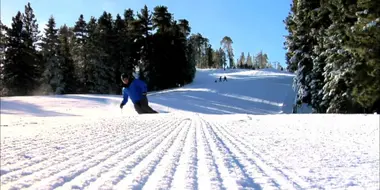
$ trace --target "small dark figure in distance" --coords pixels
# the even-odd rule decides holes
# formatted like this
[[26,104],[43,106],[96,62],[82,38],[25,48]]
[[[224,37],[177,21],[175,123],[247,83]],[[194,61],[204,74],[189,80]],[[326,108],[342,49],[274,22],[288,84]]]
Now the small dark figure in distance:
[[131,100],[137,113],[139,114],[154,113],[158,113],[158,112],[154,110],[148,105],[147,92],[147,87],[146,83],[139,79],[133,78],[135,77],[131,74],[129,75],[125,74],[121,74],[121,79],[122,81],[125,85],[122,90],[123,99],[120,105],[121,110],[128,101],[129,96]]
[[224,75],[224,80],[222,81],[227,81],[227,77],[225,76]]
[[222,82],[222,76],[220,76],[219,81],[220,82]]
[[217,79],[216,78],[215,83],[217,83]]

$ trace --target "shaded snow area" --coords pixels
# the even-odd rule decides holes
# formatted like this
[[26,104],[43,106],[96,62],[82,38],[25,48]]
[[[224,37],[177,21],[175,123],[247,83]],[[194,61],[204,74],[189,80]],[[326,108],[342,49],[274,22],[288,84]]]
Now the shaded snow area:
[[[291,114],[294,92],[291,87],[293,74],[271,70],[250,71],[237,69],[224,71],[220,70],[199,70],[193,83],[181,88],[149,93],[150,106],[162,113],[150,115],[137,115],[130,102],[122,111],[119,107],[121,95],[81,95],[14,97],[1,98],[1,189],[173,189],[355,189],[379,189],[379,115],[299,114]],[[227,76],[228,82],[214,82],[220,76]]]

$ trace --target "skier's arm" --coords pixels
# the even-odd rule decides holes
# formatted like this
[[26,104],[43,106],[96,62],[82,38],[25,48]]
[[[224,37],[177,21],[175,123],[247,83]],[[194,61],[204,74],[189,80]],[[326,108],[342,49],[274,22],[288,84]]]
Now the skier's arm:
[[126,104],[128,101],[128,96],[127,92],[125,88],[124,87],[122,91],[123,97],[123,99],[121,103],[122,106]]

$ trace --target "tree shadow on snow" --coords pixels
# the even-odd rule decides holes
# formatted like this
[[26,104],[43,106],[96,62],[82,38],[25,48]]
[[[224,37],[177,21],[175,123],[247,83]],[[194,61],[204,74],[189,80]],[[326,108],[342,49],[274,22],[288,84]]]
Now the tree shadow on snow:
[[[68,94],[64,95],[60,95],[44,96],[44,98],[54,98],[65,99],[80,100],[93,101],[99,103],[105,104],[109,104],[110,102],[110,95],[88,94]],[[119,97],[121,96],[116,96],[115,94],[115,97]]]
[[45,110],[40,106],[33,104],[24,102],[17,100],[6,100],[2,99],[1,102],[1,114],[20,115],[28,114],[30,115],[42,117],[43,116],[76,116],[78,115],[63,113],[53,111]]

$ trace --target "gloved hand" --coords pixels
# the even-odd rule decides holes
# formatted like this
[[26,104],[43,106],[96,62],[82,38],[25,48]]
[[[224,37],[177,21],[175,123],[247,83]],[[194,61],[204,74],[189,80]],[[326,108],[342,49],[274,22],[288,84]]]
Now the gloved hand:
[[120,109],[122,109],[124,105],[121,103],[120,104]]

